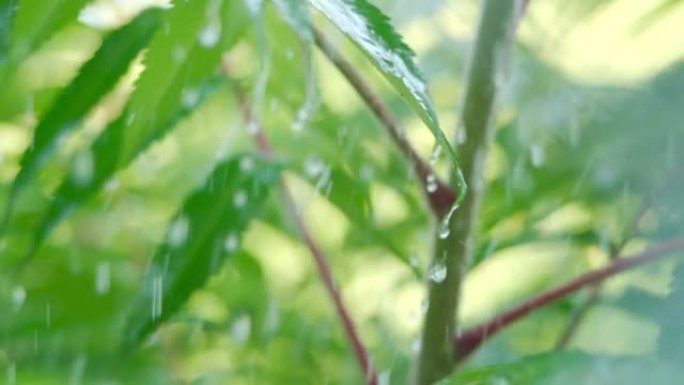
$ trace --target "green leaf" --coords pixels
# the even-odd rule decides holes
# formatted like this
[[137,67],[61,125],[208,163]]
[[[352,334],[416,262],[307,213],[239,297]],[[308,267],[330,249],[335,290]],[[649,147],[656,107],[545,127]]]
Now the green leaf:
[[[152,143],[165,135],[178,121],[191,114],[198,106],[218,89],[222,81],[214,74],[219,64],[222,52],[236,42],[245,27],[244,9],[240,1],[224,1],[219,13],[209,5],[218,3],[206,0],[188,2],[179,2],[169,11],[164,31],[153,38],[145,58],[146,67],[123,114],[103,131],[84,156],[92,158],[94,174],[89,183],[78,183],[72,178],[65,180],[59,188],[35,239],[35,248],[62,219],[96,192],[120,169],[125,167]],[[216,28],[215,20],[204,16],[211,12],[220,16],[219,29],[220,36],[207,36],[206,27]],[[78,156],[71,169],[78,169]],[[213,43],[214,38],[220,39]]]
[[124,348],[132,348],[181,308],[193,292],[203,286],[212,273],[216,272],[226,258],[240,249],[240,238],[250,222],[257,214],[279,176],[279,166],[254,155],[246,154],[233,157],[218,165],[204,186],[191,195],[184,203],[182,208],[173,218],[167,231],[165,240],[155,251],[143,282],[143,286],[136,299],[125,329]]
[[65,88],[42,118],[35,130],[33,142],[23,155],[20,162],[21,168],[13,183],[8,212],[17,194],[47,161],[58,145],[59,139],[71,131],[105,95],[128,69],[132,61],[147,44],[160,24],[162,11],[158,9],[150,9],[143,12],[128,24],[115,31],[104,40],[101,46],[91,59],[83,65],[75,79]]
[[455,149],[450,144],[441,128],[431,99],[429,95],[426,82],[414,61],[415,54],[403,41],[401,37],[394,29],[388,17],[377,8],[365,0],[310,0],[310,3],[322,13],[340,30],[344,33],[363,51],[417,113],[430,130],[439,144],[447,154],[456,172],[460,192],[459,201],[464,196],[465,188],[465,182],[461,174]]
[[284,19],[294,30],[302,40],[309,43],[313,42],[312,27],[308,7],[306,2],[299,0],[273,0],[273,2]]
[[[122,164],[119,155],[127,128],[126,121],[127,116],[123,114],[103,131],[90,148],[76,155],[70,175],[58,188],[45,216],[44,216],[34,239],[34,251],[60,221],[98,191],[115,173],[120,168],[127,163]],[[223,81],[217,77],[213,77],[206,80],[202,87],[198,89],[197,98],[197,105],[215,93]],[[182,107],[164,124],[160,126],[160,131],[167,131],[179,121],[188,116],[195,110],[195,106]],[[77,175],[83,162],[90,163],[93,171],[90,179],[86,180],[81,178]]]
[[[19,1],[5,0],[9,7],[16,6],[13,23],[6,26],[3,21],[1,29],[12,28],[10,45],[9,49],[10,67],[9,71],[1,76],[10,76],[15,66],[49,39],[56,32],[77,19],[79,12],[89,0],[58,0],[54,1],[32,0],[23,0]],[[0,8],[6,6],[3,4]]]
[[168,16],[168,20],[163,33],[156,34],[144,59],[145,68],[127,107],[126,111],[128,122],[120,158],[124,164],[131,160],[141,152],[151,140],[160,136],[160,130],[182,107],[189,107],[197,103],[198,88],[202,87],[206,79],[217,71],[223,52],[234,44],[241,35],[249,21],[242,0],[201,0],[197,1],[176,1]]

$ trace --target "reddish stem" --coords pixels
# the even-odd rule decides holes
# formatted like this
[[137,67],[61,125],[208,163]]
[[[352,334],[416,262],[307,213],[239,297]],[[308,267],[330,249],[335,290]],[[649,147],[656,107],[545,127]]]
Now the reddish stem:
[[457,362],[461,362],[485,342],[501,330],[534,311],[549,305],[556,301],[589,285],[595,284],[624,271],[648,262],[656,261],[674,250],[684,247],[684,238],[678,238],[653,247],[633,257],[617,259],[606,267],[590,272],[556,288],[541,294],[505,312],[482,324],[464,332],[454,339],[455,355]]
[[[369,86],[358,71],[327,39],[319,29],[315,28],[313,30],[316,44],[324,55],[332,62],[371,110],[376,117],[386,128],[389,135],[409,162],[413,165],[414,171],[424,191],[427,195],[427,199],[432,210],[441,219],[449,211],[456,199],[455,191],[435,175],[431,168],[416,152],[406,138],[403,129],[388,107],[381,99]],[[428,179],[435,177],[436,189],[428,193]]]
[[[280,186],[284,203],[294,221],[298,231],[312,255],[319,274],[329,295],[332,300],[338,316],[342,322],[345,332],[354,350],[359,364],[364,374],[367,385],[377,385],[378,378],[370,357],[358,333],[351,317],[337,288],[328,259],[311,235],[285,183],[281,179]],[[252,112],[245,94],[236,84],[235,93],[239,102],[243,118],[247,123],[257,125],[256,131],[254,135],[255,142],[262,153],[269,156],[274,156],[272,145]]]

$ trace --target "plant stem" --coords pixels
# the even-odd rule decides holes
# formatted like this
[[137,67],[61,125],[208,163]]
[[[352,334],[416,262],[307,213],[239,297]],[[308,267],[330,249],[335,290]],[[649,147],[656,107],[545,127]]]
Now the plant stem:
[[[483,6],[477,36],[468,73],[464,101],[460,113],[458,130],[465,130],[465,141],[458,149],[462,170],[471,192],[465,198],[453,221],[445,223],[450,227],[446,238],[442,228],[435,236],[435,248],[432,267],[444,265],[447,275],[441,280],[432,278],[429,282],[429,302],[422,333],[421,348],[417,362],[416,385],[431,384],[449,374],[454,368],[454,351],[452,345],[452,337],[456,328],[457,310],[459,305],[460,289],[468,261],[472,257],[482,195],[484,191],[483,170],[485,160],[494,131],[494,110],[498,77],[509,50],[516,22],[517,1],[512,0],[485,0]],[[448,217],[442,221],[449,221]]]
[[[383,124],[391,138],[413,167],[432,210],[438,218],[444,217],[454,202],[456,197],[456,192],[436,176],[431,168],[416,152],[406,138],[403,129],[398,120],[392,113],[389,108],[371,88],[358,71],[333,45],[318,28],[314,28],[313,31],[316,44],[329,61],[333,63],[371,110],[378,120]],[[434,177],[437,186],[434,192],[428,193],[428,179]]]
[[684,238],[677,238],[650,248],[635,256],[617,259],[606,267],[587,273],[567,283],[538,295],[476,327],[470,329],[461,334],[454,339],[454,348],[457,352],[456,357],[456,362],[461,362],[480,346],[498,332],[534,311],[549,305],[587,286],[594,285],[620,273],[646,263],[656,261],[666,256],[671,252],[684,247]]
[[[353,349],[360,367],[365,377],[366,385],[377,385],[377,374],[372,364],[371,359],[358,333],[350,315],[337,288],[328,259],[325,254],[313,238],[300,213],[285,182],[281,179],[280,187],[284,204],[306,246],[309,250],[326,289],[333,302],[336,312],[342,323],[344,330]],[[245,93],[236,83],[234,86],[235,94],[240,106],[244,121],[248,124],[256,125],[257,129],[254,138],[259,149],[264,155],[274,156],[274,152],[271,144],[263,129],[252,112]]]

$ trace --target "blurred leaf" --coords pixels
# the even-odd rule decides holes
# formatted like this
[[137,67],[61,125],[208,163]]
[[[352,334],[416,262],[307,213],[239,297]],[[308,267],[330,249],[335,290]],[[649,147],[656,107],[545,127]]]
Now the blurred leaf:
[[579,352],[556,352],[527,357],[514,362],[481,368],[463,370],[440,382],[439,385],[572,385],[580,384],[587,385],[640,385],[645,383],[656,384],[667,384],[676,383],[683,371],[679,368],[668,365],[649,358],[618,358],[595,356]]
[[[162,13],[161,9],[150,9],[143,12],[128,24],[115,31],[104,40],[102,45],[90,60],[83,65],[77,76],[58,97],[37,126],[32,143],[23,155],[20,162],[20,170],[13,183],[10,201],[8,205],[8,215],[16,195],[45,164],[63,136],[76,127],[85,116],[105,95],[128,69],[131,62],[147,44],[159,25]],[[91,179],[92,164],[85,164],[81,178]]]
[[192,293],[204,285],[208,278],[220,268],[226,258],[240,249],[240,238],[252,219],[257,215],[271,188],[278,179],[278,166],[264,159],[248,154],[234,157],[218,165],[204,186],[191,195],[185,202],[182,209],[175,215],[167,231],[165,240],[155,251],[144,279],[142,288],[135,301],[128,320],[122,345],[127,349],[133,348],[162,323],[179,310]]
[[431,99],[428,93],[427,85],[413,59],[415,54],[403,41],[401,37],[394,29],[388,17],[373,5],[365,0],[309,0],[313,5],[322,13],[340,30],[344,33],[363,51],[417,113],[428,127],[449,158],[453,166],[457,171],[459,188],[463,191],[464,187],[464,182],[458,170],[458,161],[454,148],[450,144],[441,128]]
[[[4,4],[0,4],[0,8],[10,9],[13,3],[16,8],[13,23],[1,23],[2,28],[12,28],[9,50],[9,67],[0,69],[7,69],[7,72],[0,73],[0,80],[11,76],[15,66],[49,39],[55,33],[71,22],[76,20],[79,13],[88,0],[59,0],[46,2],[42,0],[3,0]],[[2,50],[0,50],[0,59],[2,58]],[[0,65],[4,64],[0,60]]]
[[307,2],[300,0],[273,0],[273,2],[286,22],[294,29],[299,37],[304,41],[309,43],[313,42],[312,27]]
[[[222,52],[233,45],[241,35],[247,23],[242,2],[238,0],[227,0],[219,3],[207,0],[179,2],[168,13],[163,32],[155,35],[145,56],[145,68],[122,115],[104,130],[84,156],[92,158],[93,176],[88,183],[76,183],[72,178],[65,180],[59,188],[47,215],[43,221],[35,243],[39,244],[54,226],[74,209],[92,195],[120,169],[125,167],[151,144],[166,134],[178,121],[192,113],[203,101],[217,89],[219,78],[214,75],[220,61]],[[79,157],[76,157],[72,170],[78,168]],[[222,6],[216,10],[216,4]],[[212,16],[205,18],[205,14]]]
[[1,69],[7,59],[7,52],[11,39],[11,31],[16,10],[16,4],[18,0],[0,0],[0,67]]

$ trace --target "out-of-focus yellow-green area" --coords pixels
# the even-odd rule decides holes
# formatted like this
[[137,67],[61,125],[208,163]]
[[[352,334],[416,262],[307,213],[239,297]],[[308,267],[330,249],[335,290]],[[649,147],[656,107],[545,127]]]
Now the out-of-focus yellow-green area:
[[[650,20],[656,1],[615,0],[591,12],[582,13],[565,0],[532,0],[519,28],[519,46],[503,78],[497,123],[503,132],[517,122],[518,138],[530,144],[513,157],[497,137],[485,175],[495,192],[484,204],[479,253],[487,257],[466,276],[460,313],[462,324],[469,327],[530,296],[608,262],[608,243],[616,239],[639,203],[630,191],[595,202],[581,193],[584,184],[613,183],[611,171],[580,157],[575,163],[587,162],[585,175],[560,191],[529,185],[527,173],[554,161],[553,144],[587,127],[602,105],[578,108],[603,91],[623,95],[638,88],[681,60],[684,46],[684,4]],[[330,258],[340,291],[382,371],[407,374],[425,310],[425,280],[429,278],[432,226],[408,166],[402,168],[401,158],[351,87],[321,53],[313,53],[323,118],[315,117],[300,143],[290,127],[296,113],[291,105],[304,102],[306,85],[299,42],[278,23],[266,34],[273,64],[261,108],[277,151],[292,151],[299,172],[287,172],[286,179],[313,235]],[[0,363],[21,373],[23,364],[49,373],[59,367],[76,379],[93,366],[107,368],[109,349],[91,348],[99,344],[115,347],[119,323],[101,318],[128,310],[148,258],[182,200],[206,177],[220,154],[251,147],[232,95],[222,91],[115,177],[98,197],[80,209],[53,233],[21,283],[13,282],[8,269],[2,273],[3,293],[15,293],[3,316],[26,324],[6,326],[22,336],[0,345]],[[308,252],[286,220],[279,220],[278,197],[274,191],[265,219],[252,223],[242,245],[259,262],[267,288],[263,308],[254,313],[247,298],[235,282],[250,290],[257,285],[228,265],[210,282],[209,288],[193,295],[180,322],[169,324],[142,351],[151,355],[136,362],[136,370],[189,383],[207,373],[216,373],[216,383],[261,383],[249,371],[267,371],[263,378],[325,383],[327,373],[344,373],[330,383],[357,378],[352,357]],[[166,1],[98,0],[81,12],[80,23],[71,24],[23,62],[13,82],[30,98],[12,100],[19,112],[0,122],[0,179],[4,199],[22,153],[30,143],[43,95],[66,84],[100,44],[103,31],[122,25],[143,8]],[[467,61],[479,10],[477,1],[399,1],[378,2],[416,54],[426,77],[444,129],[453,140]],[[605,286],[605,300],[591,310],[569,347],[619,356],[653,354],[657,351],[658,325],[621,308],[612,301],[635,288],[660,297],[666,295],[673,263],[669,262],[611,279]],[[64,139],[56,156],[18,205],[25,229],[34,222],[77,151],[85,147],[121,111],[144,65],[139,59],[123,80],[89,115],[80,132]],[[321,193],[321,187],[305,176],[329,158],[340,157],[362,148],[366,158],[348,164],[358,180],[367,182],[374,221],[393,241],[423,276],[418,277],[367,229],[361,229]],[[557,306],[542,310],[503,333],[475,362],[480,362],[545,351],[553,346],[573,305],[582,301],[584,293]],[[408,138],[426,160],[431,156],[435,141],[418,117],[414,116],[358,52],[337,33],[332,36],[401,118]],[[253,31],[248,42],[239,43],[233,51],[235,69],[252,87],[262,73]],[[528,210],[509,211],[500,207],[509,180],[540,191]],[[334,116],[338,148],[310,148],[307,144],[320,138],[312,130]],[[28,238],[19,234],[15,243],[0,243],[3,270],[17,261]],[[606,238],[584,245],[553,237],[587,229]],[[543,67],[554,79],[540,82],[538,97],[518,91]],[[60,354],[61,339],[77,338],[83,354]],[[84,282],[104,273],[115,292],[94,293],[101,281]],[[532,239],[497,250],[502,243],[527,233],[540,237],[540,242]],[[41,357],[39,364],[29,358],[16,364],[9,358],[14,343],[26,357]],[[638,239],[626,244],[626,254],[642,250],[647,242]],[[248,341],[253,334],[269,335],[268,348]],[[62,331],[48,338],[41,337],[47,322]],[[23,373],[26,383],[43,383],[44,377]],[[18,317],[22,306],[34,309],[31,318]],[[435,168],[447,178],[446,162],[439,159]],[[315,370],[296,366],[315,357]],[[563,193],[577,190],[577,202],[569,201]],[[67,293],[52,292],[51,285],[64,286]],[[325,345],[330,352],[307,351]],[[240,301],[228,298],[237,290]],[[518,69],[533,62],[529,72]],[[88,332],[70,334],[79,327]],[[89,348],[98,352],[89,359]]]

